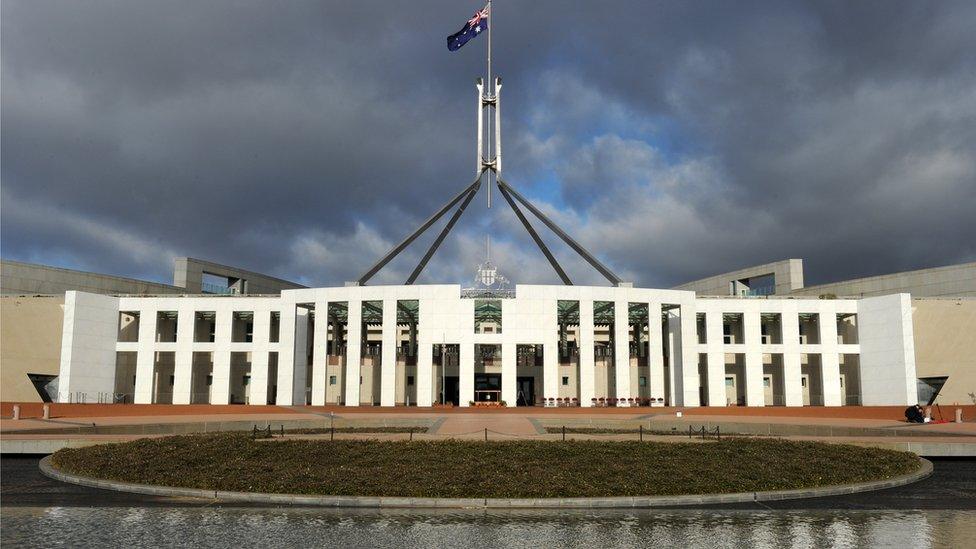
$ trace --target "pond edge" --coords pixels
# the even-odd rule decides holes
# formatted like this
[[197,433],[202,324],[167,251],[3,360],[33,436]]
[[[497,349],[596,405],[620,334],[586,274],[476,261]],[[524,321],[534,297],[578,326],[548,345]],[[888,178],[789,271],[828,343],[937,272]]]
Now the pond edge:
[[101,479],[62,472],[53,466],[50,455],[40,459],[39,467],[42,474],[55,480],[88,487],[155,496],[200,498],[224,502],[238,502],[321,507],[399,508],[639,508],[689,506],[800,499],[860,493],[903,486],[926,478],[933,473],[933,462],[920,457],[921,465],[917,471],[888,479],[859,483],[787,490],[732,493],[665,496],[551,498],[434,498],[412,497],[338,496],[238,492],[149,485]]

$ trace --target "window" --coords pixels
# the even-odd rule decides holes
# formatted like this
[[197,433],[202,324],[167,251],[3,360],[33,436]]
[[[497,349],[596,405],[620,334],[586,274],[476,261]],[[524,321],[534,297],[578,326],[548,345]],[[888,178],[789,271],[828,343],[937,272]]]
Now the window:
[[336,385],[337,381],[337,376],[333,375],[330,375],[329,378],[329,385],[333,386]]
[[254,315],[253,311],[235,311],[232,316],[231,342],[248,343],[253,342],[253,323]]
[[409,386],[413,386],[414,384],[414,376],[410,375],[412,376],[407,376],[407,385]]
[[770,387],[771,385],[771,379],[767,377],[765,378],[763,378],[763,386],[766,387]]
[[170,375],[169,378],[169,385],[172,386],[174,385],[175,381],[175,377],[174,375]]
[[925,377],[917,379],[917,385],[918,401],[927,403],[925,405],[930,405],[934,402],[948,378],[947,376],[941,376],[939,377]]
[[211,387],[213,379],[212,375],[207,375],[206,381],[206,385]]
[[567,376],[563,376],[562,379],[562,385],[564,386],[568,386],[569,384],[569,377]]
[[642,387],[643,387],[647,386],[647,378],[644,376],[640,376],[639,379],[639,386]]
[[475,333],[502,333],[502,304],[501,300],[475,300],[474,306],[475,318]]
[[799,324],[800,344],[820,344],[819,313],[799,313]]
[[726,387],[733,387],[734,385],[734,378],[730,377],[726,377],[725,379],[725,383]]
[[194,313],[194,342],[215,342],[215,329],[216,311],[198,311]]
[[156,338],[156,342],[176,342],[177,338],[177,329],[178,313],[175,311],[157,311]]

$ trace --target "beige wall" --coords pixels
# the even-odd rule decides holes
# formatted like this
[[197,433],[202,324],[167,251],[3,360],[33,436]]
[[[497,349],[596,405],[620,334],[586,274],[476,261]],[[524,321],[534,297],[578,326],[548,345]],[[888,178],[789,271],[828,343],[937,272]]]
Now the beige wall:
[[917,377],[949,376],[936,402],[940,404],[976,404],[976,353],[976,299],[922,299],[912,300]]
[[0,297],[0,401],[41,402],[41,398],[28,378],[27,373],[59,375],[64,301],[63,296],[22,297]]

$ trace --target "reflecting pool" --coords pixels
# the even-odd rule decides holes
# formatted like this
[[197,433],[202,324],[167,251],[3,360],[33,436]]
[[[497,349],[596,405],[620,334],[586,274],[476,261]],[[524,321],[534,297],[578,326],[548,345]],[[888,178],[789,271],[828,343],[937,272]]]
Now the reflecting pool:
[[14,507],[3,509],[0,542],[5,547],[113,546],[138,547],[202,546],[239,547],[327,546],[346,547],[681,547],[685,546],[708,547],[971,547],[976,541],[976,511],[881,511],[819,510],[783,511],[668,510],[612,511],[480,511],[348,510],[292,508],[137,507]]

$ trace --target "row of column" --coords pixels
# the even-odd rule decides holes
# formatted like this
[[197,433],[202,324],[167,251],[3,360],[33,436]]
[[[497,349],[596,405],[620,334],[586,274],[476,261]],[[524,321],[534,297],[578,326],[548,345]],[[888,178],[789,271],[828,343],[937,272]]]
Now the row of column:
[[[782,313],[780,325],[782,330],[784,405],[789,406],[802,406],[801,363],[801,347],[799,343],[799,314],[795,304],[787,303]],[[736,347],[744,347],[745,365],[745,397],[747,406],[765,406],[763,383],[763,351],[761,345],[761,314],[757,311],[743,313],[743,335],[746,343]],[[736,352],[724,344],[723,317],[722,312],[708,312],[706,316],[707,382],[709,403],[725,402],[725,354]],[[821,379],[825,406],[841,406],[839,354],[836,322],[824,322],[822,317],[818,323],[820,335]]]
[[[305,362],[303,354],[296,356],[295,347],[305,349],[308,312],[299,307],[294,314],[282,314],[280,344],[270,344],[270,311],[254,312],[253,342],[245,344],[231,342],[233,311],[223,310],[215,312],[215,340],[212,344],[212,369],[211,404],[228,404],[230,397],[231,352],[241,348],[251,353],[250,401],[256,403],[268,402],[269,353],[272,345],[279,350],[276,403],[284,405],[305,404]],[[173,404],[189,404],[191,400],[193,356],[196,347],[193,343],[195,310],[190,308],[178,309],[177,340],[175,344],[164,344],[174,348],[174,369]],[[157,344],[155,340],[157,310],[141,309],[136,364],[135,403],[151,403],[153,399],[153,384]]]
[[[668,376],[665,375],[660,326],[653,320],[660,318],[661,304],[649,304],[650,391],[653,398],[664,398],[666,383],[676,405],[699,406],[697,355],[689,345],[684,351],[681,342],[696,341],[696,327],[693,313],[685,322],[680,308],[669,311],[664,335],[669,339]],[[304,403],[307,309],[298,306],[293,314],[282,314],[276,402],[286,405]],[[784,403],[788,406],[802,406],[802,397],[798,313],[788,305],[782,313]],[[706,314],[707,389],[709,403],[725,402],[725,354],[732,351],[723,343],[723,319],[720,311]],[[194,309],[179,310],[174,378],[173,404],[188,404],[191,398],[193,347]],[[229,402],[232,311],[216,312],[212,380],[213,405]],[[136,374],[135,403],[152,403],[155,342],[155,310],[141,310]],[[253,342],[246,347],[252,352],[250,398],[253,403],[267,402],[270,314],[255,313]],[[396,319],[396,300],[384,300],[380,397],[382,406],[395,405],[395,371],[398,334]],[[820,320],[820,354],[824,406],[841,404],[840,373],[836,323]],[[581,406],[589,406],[595,393],[593,302],[581,302],[578,341],[580,351],[579,384]],[[355,357],[346,364],[344,402],[352,407],[360,404],[361,302],[349,301],[347,335],[347,357]],[[324,405],[326,381],[327,302],[315,303],[320,319],[315,324],[313,355],[312,404]],[[747,406],[764,405],[762,347],[758,344],[748,343],[741,345],[745,359],[745,394]],[[614,366],[618,398],[632,397],[631,390],[628,323],[615,322]],[[421,326],[418,343],[417,405],[432,406],[432,339]],[[543,397],[559,395],[558,337],[554,328],[543,342]],[[502,399],[510,403],[516,402],[516,342],[502,342]],[[474,343],[460,345],[460,396],[462,407],[474,398]],[[761,317],[758,311],[743,313],[745,342],[760,342]],[[615,303],[615,318],[628,319],[628,302]]]
[[[690,320],[683,322],[680,307],[670,309],[667,324],[670,351],[668,358],[670,375],[666,378],[659,320],[662,309],[660,303],[649,303],[649,341],[650,389],[652,398],[664,398],[666,382],[674,403],[690,406],[698,406],[697,354],[682,352],[682,342],[693,342],[696,329],[693,310],[686,315]],[[432,406],[433,345],[443,343],[460,345],[459,368],[459,398],[462,407],[474,399],[474,337],[462,337],[460,341],[437,340],[423,323],[425,307],[421,306],[419,326],[416,386],[418,407]],[[544,324],[551,327],[541,342],[525,342],[502,341],[502,400],[514,405],[517,394],[517,344],[543,345],[543,397],[558,397],[560,381],[556,308],[553,302],[552,313]],[[360,381],[362,329],[361,320],[362,302],[349,300],[346,333],[346,360],[344,378],[344,404],[350,406],[360,406]],[[396,321],[396,299],[383,300],[382,349],[380,395],[381,406],[395,406],[396,350],[399,336]],[[588,407],[595,394],[595,370],[593,301],[581,301],[578,340],[580,365],[578,380],[581,406]],[[615,387],[618,398],[631,398],[629,335],[629,303],[625,301],[615,302],[615,319],[614,348]],[[314,330],[312,393],[311,404],[324,405],[326,400],[327,320],[328,301],[314,303],[317,314]],[[282,343],[291,329],[289,315],[282,315]],[[290,364],[291,359],[283,347],[280,364]],[[303,345],[296,343],[295,348],[304,349]]]

